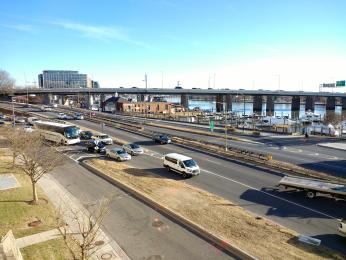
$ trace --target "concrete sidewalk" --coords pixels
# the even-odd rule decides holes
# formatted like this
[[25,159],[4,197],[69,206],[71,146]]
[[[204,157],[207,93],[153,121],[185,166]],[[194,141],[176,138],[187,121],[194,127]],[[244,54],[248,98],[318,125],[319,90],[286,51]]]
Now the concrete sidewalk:
[[346,142],[340,142],[338,143],[322,143],[316,144],[319,146],[333,149],[346,151]]
[[[60,209],[60,212],[62,212],[65,221],[69,226],[71,232],[75,232],[79,233],[79,231],[75,221],[73,221],[73,216],[67,214],[72,211],[80,213],[77,217],[87,218],[88,213],[84,206],[70,193],[51,176],[52,175],[47,174],[40,179],[39,184],[55,207]],[[97,241],[102,241],[104,242],[92,256],[91,259],[95,260],[104,259],[108,259],[112,260],[114,259],[131,260],[112,237],[108,236],[101,228],[99,234]],[[46,231],[48,232],[52,232],[52,234],[49,233],[47,238],[54,236],[56,230]],[[24,237],[22,242],[21,240],[21,245],[28,243]],[[35,236],[40,236],[40,234],[36,234]],[[40,238],[36,237],[37,241]]]
[[56,229],[52,229],[47,231],[35,234],[29,236],[23,237],[16,239],[16,241],[18,248],[22,248],[35,244],[43,242],[54,239],[61,238],[60,232]]

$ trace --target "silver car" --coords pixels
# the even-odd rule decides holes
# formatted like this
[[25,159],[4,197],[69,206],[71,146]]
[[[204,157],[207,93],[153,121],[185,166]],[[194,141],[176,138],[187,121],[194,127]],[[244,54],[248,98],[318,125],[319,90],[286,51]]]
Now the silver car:
[[118,161],[126,161],[131,160],[131,155],[130,155],[124,150],[120,148],[115,148],[111,149],[106,149],[106,156],[110,158],[112,158]]
[[134,156],[135,155],[139,155],[144,153],[143,148],[137,144],[133,143],[129,143],[131,144],[127,144],[123,145],[123,149],[128,153]]

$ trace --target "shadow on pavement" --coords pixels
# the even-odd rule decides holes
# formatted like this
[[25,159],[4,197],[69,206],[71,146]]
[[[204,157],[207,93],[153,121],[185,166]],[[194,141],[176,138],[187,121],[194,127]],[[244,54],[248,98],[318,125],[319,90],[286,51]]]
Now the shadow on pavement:
[[299,166],[309,169],[325,172],[334,176],[345,178],[345,183],[346,181],[346,160],[328,160],[324,161],[314,162],[299,164]]
[[[310,199],[305,196],[304,192],[291,190],[287,191],[282,191],[274,189],[268,189],[264,188],[260,191],[249,189],[247,190],[239,197],[243,200],[258,204],[264,205],[269,207],[266,213],[267,216],[276,216],[284,218],[293,217],[302,218],[329,218],[327,215],[337,218],[341,218],[346,216],[346,201],[342,200],[338,200],[336,201],[332,198],[324,196],[316,197],[314,199]],[[326,215],[320,214],[319,212],[326,214]]]

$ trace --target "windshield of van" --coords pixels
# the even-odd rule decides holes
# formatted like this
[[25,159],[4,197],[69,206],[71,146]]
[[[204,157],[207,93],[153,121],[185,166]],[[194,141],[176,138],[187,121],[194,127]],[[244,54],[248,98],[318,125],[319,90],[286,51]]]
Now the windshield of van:
[[137,144],[132,144],[129,146],[133,149],[137,149],[141,147]]
[[197,166],[196,162],[194,160],[190,159],[191,160],[187,160],[183,161],[184,165],[187,167],[192,167]]
[[68,139],[74,139],[79,137],[78,128],[73,126],[72,127],[68,127],[65,129],[64,136]]

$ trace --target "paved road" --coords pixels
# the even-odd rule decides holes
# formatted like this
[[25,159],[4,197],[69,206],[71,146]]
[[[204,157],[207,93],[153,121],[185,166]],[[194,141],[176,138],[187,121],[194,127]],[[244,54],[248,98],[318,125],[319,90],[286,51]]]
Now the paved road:
[[[211,245],[145,205],[141,203],[116,187],[85,169],[73,160],[66,160],[65,164],[57,169],[51,174],[68,190],[77,198],[83,202],[94,202],[105,196],[112,194],[115,200],[111,203],[110,211],[104,221],[105,231],[113,237],[129,256],[132,259],[197,259],[232,259],[232,258]],[[74,160],[86,155],[83,151],[79,151],[79,147],[74,146],[72,150],[64,152]]]
[[[165,154],[173,151],[189,155],[197,161],[202,170],[201,175],[186,181],[196,186],[204,189],[236,202],[243,207],[256,214],[265,216],[285,226],[293,229],[300,233],[313,236],[322,240],[322,243],[340,251],[346,254],[345,240],[337,232],[338,218],[346,217],[346,201],[340,201],[337,202],[327,197],[322,197],[311,200],[306,199],[300,192],[288,192],[273,190],[278,181],[282,176],[280,173],[260,168],[254,165],[247,165],[243,163],[230,160],[226,160],[195,151],[187,147],[183,147],[175,145],[156,145],[149,139],[136,134],[108,127],[105,127],[105,133],[132,142],[137,142],[150,151],[147,155],[135,157],[130,164],[139,168],[149,169],[158,174],[168,175],[162,166],[161,157]],[[98,130],[100,129],[99,125],[84,120],[74,122],[83,126]]]
[[[235,141],[228,141],[228,145],[233,147],[245,149],[260,153],[268,153],[273,154],[273,158],[281,161],[288,162],[311,169],[325,172],[337,176],[346,178],[346,154],[344,151],[340,151],[317,146],[317,143],[323,142],[340,141],[333,138],[333,139],[326,137],[311,137],[307,139],[299,137],[285,136],[275,134],[256,137],[245,135],[241,135],[241,133],[230,133],[230,136],[244,137],[245,138],[257,142],[255,143],[247,143]],[[216,144],[225,145],[225,140],[220,138],[200,135],[151,126],[144,126],[145,129],[151,131],[164,133],[176,136],[186,137],[205,140]],[[152,122],[158,123],[163,125],[183,127],[187,129],[196,129],[204,131],[210,131],[204,126],[198,126],[194,124],[154,120],[149,120]],[[132,120],[139,122],[148,121],[148,119],[126,116],[114,115],[114,117],[123,119]]]

